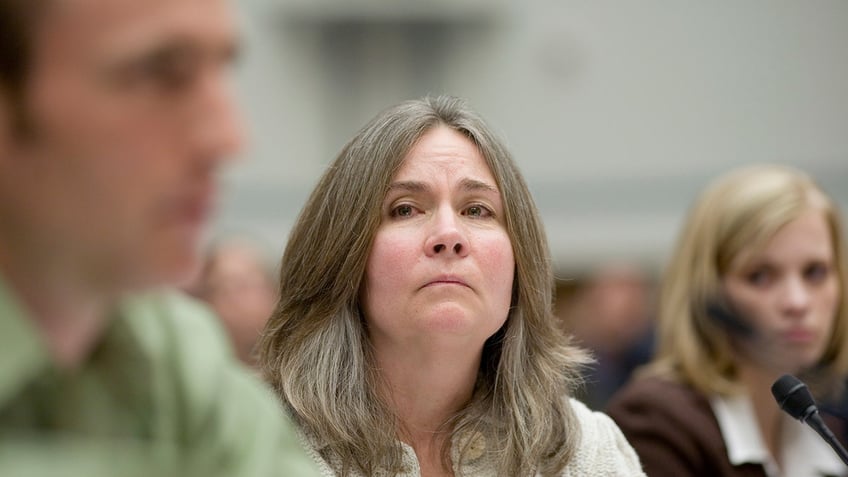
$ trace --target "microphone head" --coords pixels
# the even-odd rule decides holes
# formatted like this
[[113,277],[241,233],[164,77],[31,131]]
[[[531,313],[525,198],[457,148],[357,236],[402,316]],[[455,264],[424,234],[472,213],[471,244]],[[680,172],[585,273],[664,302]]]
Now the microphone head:
[[772,385],[771,389],[772,393],[781,409],[793,417],[804,422],[813,414],[817,412],[816,404],[809,390],[805,384],[796,377],[787,374],[782,376]]
[[725,330],[731,334],[741,338],[749,339],[754,337],[754,328],[734,310],[732,310],[729,304],[726,300],[715,298],[707,301],[705,308],[706,314]]

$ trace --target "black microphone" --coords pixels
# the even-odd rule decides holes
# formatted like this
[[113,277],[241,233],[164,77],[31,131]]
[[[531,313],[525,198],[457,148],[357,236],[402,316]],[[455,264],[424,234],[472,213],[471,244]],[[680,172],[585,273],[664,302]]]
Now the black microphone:
[[810,426],[829,444],[844,463],[848,466],[848,453],[821,418],[814,400],[806,385],[796,377],[787,374],[779,378],[771,387],[772,393],[781,409],[793,417]]
[[755,337],[755,331],[751,324],[732,308],[730,304],[726,299],[720,298],[714,298],[707,300],[705,306],[705,310],[708,316],[729,333],[744,339],[751,339]]

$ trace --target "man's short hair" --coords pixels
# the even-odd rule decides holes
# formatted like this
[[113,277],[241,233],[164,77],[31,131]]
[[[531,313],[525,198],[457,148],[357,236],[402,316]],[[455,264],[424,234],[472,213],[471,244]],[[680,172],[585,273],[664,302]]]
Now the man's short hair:
[[0,0],[0,100],[3,95],[12,109],[14,121],[18,122],[21,118],[21,99],[25,90],[25,84],[27,79],[32,47],[35,24],[47,0]]

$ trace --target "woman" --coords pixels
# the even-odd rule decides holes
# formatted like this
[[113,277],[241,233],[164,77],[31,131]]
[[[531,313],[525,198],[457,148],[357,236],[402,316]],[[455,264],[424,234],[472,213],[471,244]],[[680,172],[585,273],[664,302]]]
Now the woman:
[[348,143],[317,185],[293,229],[282,261],[281,298],[260,342],[260,357],[265,373],[295,419],[325,475],[642,475],[636,455],[610,420],[567,398],[584,358],[556,328],[551,310],[553,283],[549,254],[536,208],[522,178],[508,152],[486,125],[457,98],[439,97],[403,103],[378,115]]
[[608,410],[634,446],[649,476],[784,476],[843,475],[845,467],[812,430],[781,412],[769,389],[783,373],[798,374],[823,397],[848,371],[848,348],[845,344],[848,307],[842,292],[846,277],[842,228],[834,204],[808,176],[789,167],[749,166],[721,177],[705,191],[694,206],[666,272],[661,289],[657,356],[647,369],[614,398]]

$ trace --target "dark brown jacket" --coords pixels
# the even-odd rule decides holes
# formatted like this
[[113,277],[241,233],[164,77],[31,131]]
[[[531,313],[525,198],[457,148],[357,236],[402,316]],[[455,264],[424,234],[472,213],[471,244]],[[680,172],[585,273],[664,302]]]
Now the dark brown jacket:
[[[735,466],[730,463],[719,425],[706,398],[687,385],[652,377],[633,380],[613,397],[606,411],[617,423],[640,457],[644,470],[649,477],[676,477],[699,476],[730,477],[766,477],[764,469],[760,464],[744,464]],[[843,427],[842,423],[828,421],[828,425],[840,436]]]

